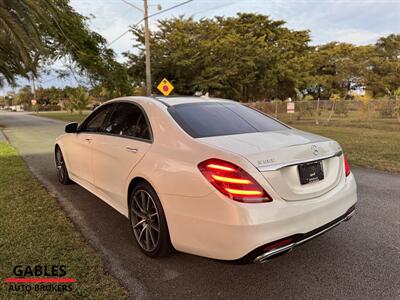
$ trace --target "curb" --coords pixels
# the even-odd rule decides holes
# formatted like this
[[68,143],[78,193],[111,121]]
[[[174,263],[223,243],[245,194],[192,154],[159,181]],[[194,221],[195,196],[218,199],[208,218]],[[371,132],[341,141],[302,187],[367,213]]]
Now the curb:
[[4,142],[8,143],[8,140],[2,130],[1,128],[0,131],[0,142]]

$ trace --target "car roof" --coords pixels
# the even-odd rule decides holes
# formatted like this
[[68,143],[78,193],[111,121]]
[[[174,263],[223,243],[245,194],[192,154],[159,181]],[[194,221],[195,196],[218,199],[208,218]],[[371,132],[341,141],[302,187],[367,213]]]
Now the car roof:
[[214,98],[202,96],[200,97],[181,96],[177,97],[178,96],[168,97],[162,97],[157,96],[153,98],[169,106],[174,106],[174,105],[190,103],[194,103],[219,102],[232,102],[232,100],[223,99],[219,98]]
[[214,98],[202,96],[201,97],[189,96],[173,96],[169,97],[155,96],[148,97],[144,96],[130,96],[128,97],[123,97],[115,99],[113,99],[114,101],[129,100],[135,101],[135,100],[139,99],[151,102],[156,101],[163,104],[168,107],[171,106],[182,104],[190,103],[225,102],[229,102],[231,103],[236,101],[234,101],[220,98]]

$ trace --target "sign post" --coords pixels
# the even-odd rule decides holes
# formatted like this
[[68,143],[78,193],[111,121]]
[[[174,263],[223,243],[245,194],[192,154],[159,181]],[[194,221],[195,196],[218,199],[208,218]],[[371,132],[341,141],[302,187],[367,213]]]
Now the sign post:
[[288,102],[287,105],[287,112],[290,116],[290,122],[292,119],[292,114],[296,113],[295,112],[295,103],[293,102]]
[[[32,99],[31,102],[32,106],[36,106],[37,104],[37,100],[36,99]],[[36,113],[38,113],[38,107],[36,107]]]
[[168,96],[172,91],[174,88],[174,87],[165,77],[159,84],[157,87],[157,88],[164,96]]
[[288,102],[287,105],[287,113],[291,114],[295,113],[295,103],[293,102]]

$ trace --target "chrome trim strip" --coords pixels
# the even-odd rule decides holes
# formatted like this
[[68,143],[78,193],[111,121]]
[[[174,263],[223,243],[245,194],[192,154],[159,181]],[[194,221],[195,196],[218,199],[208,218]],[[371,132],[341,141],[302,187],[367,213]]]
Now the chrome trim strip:
[[289,244],[282,247],[271,250],[260,255],[255,258],[253,262],[256,263],[261,263],[265,262],[268,258],[282,252],[288,251],[289,250],[290,251],[296,246],[300,245],[305,242],[310,240],[332,229],[337,226],[343,222],[347,221],[354,215],[355,211],[356,210],[352,210],[352,211],[342,218],[335,223],[321,231],[318,232],[313,235],[301,240],[294,243]]
[[265,166],[260,166],[256,168],[261,172],[269,171],[273,171],[281,169],[285,167],[287,167],[300,164],[300,163],[304,163],[328,159],[334,157],[341,156],[343,152],[341,150],[335,153],[313,158],[306,160],[299,160],[282,163],[278,163]]
[[355,211],[356,210],[353,210],[347,215],[343,218],[337,222],[328,227],[321,231],[320,231],[313,235],[297,242],[296,241],[295,246],[299,245],[320,235],[332,229],[337,226],[343,222],[347,221],[354,215]]

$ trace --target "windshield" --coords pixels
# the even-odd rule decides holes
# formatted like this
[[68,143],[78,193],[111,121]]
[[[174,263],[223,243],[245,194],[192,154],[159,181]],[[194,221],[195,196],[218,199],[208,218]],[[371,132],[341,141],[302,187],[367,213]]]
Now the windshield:
[[209,137],[227,135],[284,130],[289,128],[281,123],[253,109],[237,103],[219,102],[211,102],[209,103],[199,102],[197,103],[188,103],[175,105],[168,108],[169,112],[182,129],[194,138]]

